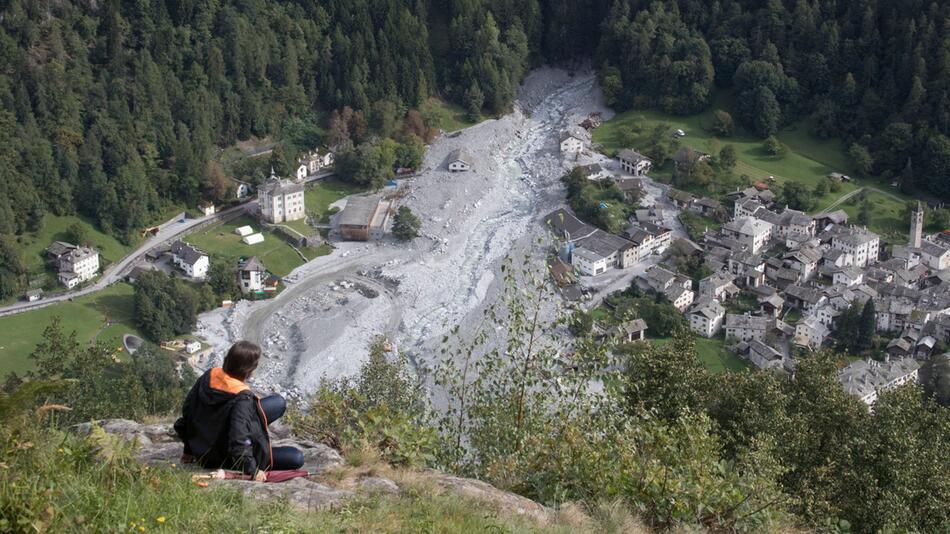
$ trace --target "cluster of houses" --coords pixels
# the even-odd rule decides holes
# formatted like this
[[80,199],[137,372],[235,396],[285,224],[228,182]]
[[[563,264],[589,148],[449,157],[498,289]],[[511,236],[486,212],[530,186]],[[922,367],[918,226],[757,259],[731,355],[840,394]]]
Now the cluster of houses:
[[334,153],[328,149],[322,148],[318,148],[301,155],[298,159],[298,166],[295,173],[296,180],[300,182],[304,180],[309,176],[314,175],[327,168],[332,166],[334,161]]
[[[697,282],[661,264],[650,267],[640,277],[640,285],[664,296],[669,303],[685,314],[690,329],[704,337],[724,336],[730,349],[760,368],[794,373],[796,353],[825,347],[840,318],[850,307],[873,303],[877,334],[891,339],[884,353],[885,362],[857,361],[840,371],[842,387],[871,405],[882,391],[916,379],[919,359],[929,357],[942,343],[950,343],[950,231],[923,236],[923,211],[919,207],[913,217],[908,244],[893,245],[888,255],[878,235],[864,227],[849,225],[847,214],[841,210],[813,215],[778,205],[766,179],[726,196],[734,202],[731,214],[716,200],[671,189],[666,193],[674,206],[725,222],[715,229],[706,228],[701,244],[689,242],[691,253],[699,254],[712,273]],[[663,226],[664,215],[658,206],[636,210],[624,235],[611,235],[580,220],[567,209],[558,209],[544,219],[561,241],[557,257],[549,260],[549,270],[559,285],[570,289],[578,276],[597,276],[611,269],[623,269],[670,248],[673,233]],[[634,178],[614,179],[621,190],[636,193],[652,162],[632,149],[618,153],[621,169]],[[560,139],[560,150],[568,156],[585,150],[584,135],[565,132]],[[673,159],[680,173],[704,158],[703,153],[683,150]],[[580,167],[589,179],[606,179],[599,164]]]
[[[874,306],[877,334],[893,337],[885,351],[886,362],[858,361],[841,371],[842,387],[871,404],[880,391],[915,379],[919,365],[914,358],[928,358],[938,343],[950,343],[950,232],[923,237],[923,209],[914,212],[908,245],[894,245],[889,258],[884,259],[880,237],[866,228],[847,224],[847,216],[842,210],[812,216],[789,208],[776,209],[773,196],[767,195],[762,188],[753,187],[737,193],[733,217],[717,230],[707,230],[701,247],[705,264],[714,272],[700,281],[694,295],[689,280],[658,265],[645,273],[644,282],[686,313],[690,328],[703,337],[713,337],[722,332],[732,348],[759,368],[795,371],[794,349],[817,350],[827,344],[840,316],[850,307],[871,301]],[[729,302],[742,292],[756,307],[743,313],[728,313]]]
[[620,236],[611,234],[582,221],[567,209],[558,209],[547,216],[544,220],[561,241],[558,257],[582,275],[596,276],[612,269],[622,269],[630,267],[642,261],[648,256],[665,252],[672,240],[671,230],[648,220],[641,222],[634,217],[628,229]]

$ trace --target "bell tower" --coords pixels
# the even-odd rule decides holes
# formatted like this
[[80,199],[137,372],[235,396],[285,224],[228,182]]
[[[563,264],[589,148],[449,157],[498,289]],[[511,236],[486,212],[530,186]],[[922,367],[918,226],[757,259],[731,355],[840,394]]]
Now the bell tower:
[[912,213],[909,240],[909,247],[919,248],[921,246],[923,225],[923,211],[921,203],[918,200],[916,210]]

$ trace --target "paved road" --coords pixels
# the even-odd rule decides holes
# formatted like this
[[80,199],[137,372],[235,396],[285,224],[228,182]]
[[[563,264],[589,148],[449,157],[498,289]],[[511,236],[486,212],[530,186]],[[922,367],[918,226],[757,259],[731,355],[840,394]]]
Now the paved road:
[[0,317],[37,309],[70,299],[90,294],[101,290],[119,281],[130,271],[132,267],[145,257],[147,252],[166,242],[185,235],[203,223],[225,217],[239,211],[249,209],[257,200],[235,206],[214,214],[197,218],[168,223],[155,235],[146,240],[140,247],[106,269],[96,280],[93,284],[77,290],[69,291],[48,297],[38,302],[20,302],[0,308]]

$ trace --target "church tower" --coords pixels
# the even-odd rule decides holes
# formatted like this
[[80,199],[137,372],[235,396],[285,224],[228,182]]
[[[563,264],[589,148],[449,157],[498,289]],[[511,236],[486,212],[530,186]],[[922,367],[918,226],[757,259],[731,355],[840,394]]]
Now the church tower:
[[916,210],[912,213],[909,240],[909,247],[920,248],[922,240],[923,220],[923,210],[920,202],[918,200]]

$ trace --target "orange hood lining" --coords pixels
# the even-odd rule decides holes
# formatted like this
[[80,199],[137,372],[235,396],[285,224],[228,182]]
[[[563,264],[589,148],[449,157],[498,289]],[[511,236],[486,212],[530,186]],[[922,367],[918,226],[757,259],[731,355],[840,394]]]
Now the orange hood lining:
[[250,389],[244,382],[227,374],[222,368],[213,368],[210,373],[210,379],[209,384],[211,388],[221,391],[233,394],[237,394]]

